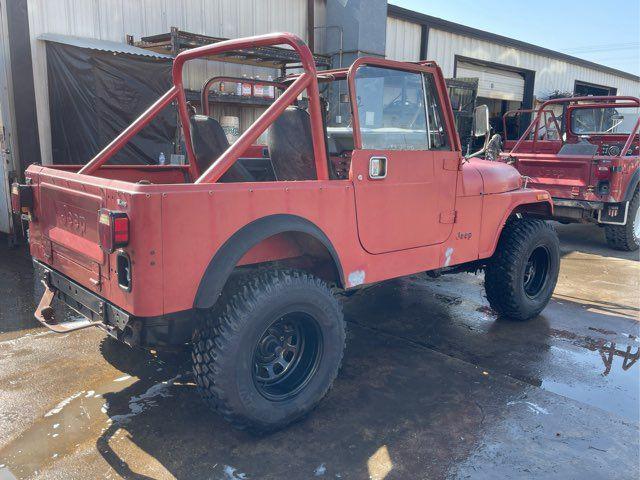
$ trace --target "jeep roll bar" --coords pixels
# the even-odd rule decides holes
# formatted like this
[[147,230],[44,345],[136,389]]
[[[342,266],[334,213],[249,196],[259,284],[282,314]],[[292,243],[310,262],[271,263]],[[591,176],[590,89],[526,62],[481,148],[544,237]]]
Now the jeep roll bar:
[[[183,130],[190,175],[195,184],[217,182],[239,157],[277,118],[304,90],[308,90],[311,130],[317,176],[318,180],[325,180],[329,178],[325,143],[315,61],[313,56],[307,45],[296,35],[289,33],[273,33],[224,41],[181,52],[175,57],[172,70],[173,86],[146,110],[131,124],[77,172],[81,174],[90,175],[98,169],[156,116],[163,109],[176,99],[178,103],[178,111]],[[196,162],[190,135],[190,122],[183,82],[183,69],[185,62],[202,57],[222,54],[226,51],[248,49],[265,46],[284,45],[289,45],[299,56],[303,71],[288,87],[238,139],[204,172],[200,172]]]
[[[608,106],[615,107],[640,107],[640,99],[632,96],[584,96],[580,97],[571,97],[552,99],[546,101],[537,109],[537,113],[535,119],[530,124],[524,133],[519,139],[509,153],[511,156],[529,135],[534,125],[536,134],[534,135],[532,148],[535,152],[535,148],[540,119],[543,112],[549,105],[562,104],[572,104],[580,102],[591,102],[586,104],[580,104],[573,107],[576,108],[585,108],[604,107]],[[628,138],[619,156],[624,156],[631,145],[634,137],[637,134],[640,127],[640,117]]]
[[[503,127],[503,131],[505,135],[505,141],[509,141],[506,137],[507,127],[507,117],[513,116],[514,117],[524,114],[532,114],[538,111],[536,109],[516,109],[512,110],[509,110],[505,112],[502,118]],[[547,114],[550,114],[553,121],[556,127],[559,134],[562,130],[552,109],[543,111]],[[544,118],[547,120],[547,117]],[[537,134],[537,130],[535,133]]]

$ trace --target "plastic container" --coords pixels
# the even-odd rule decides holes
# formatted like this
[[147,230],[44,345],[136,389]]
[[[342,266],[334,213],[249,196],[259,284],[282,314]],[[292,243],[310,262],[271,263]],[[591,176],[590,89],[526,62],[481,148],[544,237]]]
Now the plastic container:
[[224,132],[226,137],[230,144],[234,143],[240,136],[240,121],[238,117],[234,116],[221,116],[220,124]]
[[243,81],[241,85],[241,96],[246,97],[251,97],[253,93],[252,84],[247,82]]
[[[264,96],[271,99],[275,98],[275,88],[273,85],[270,85],[266,86],[266,93]],[[268,81],[273,81],[273,78],[270,74],[268,77]]]
[[[261,98],[265,97],[266,91],[265,91],[267,87],[265,85],[258,83],[257,83],[253,85],[253,93],[254,97]],[[260,80],[258,76],[256,76],[256,80]]]

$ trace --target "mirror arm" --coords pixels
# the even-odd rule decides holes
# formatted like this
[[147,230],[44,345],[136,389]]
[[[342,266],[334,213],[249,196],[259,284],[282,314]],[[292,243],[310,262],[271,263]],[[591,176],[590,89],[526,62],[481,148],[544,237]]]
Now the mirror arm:
[[468,161],[472,158],[479,156],[486,152],[490,139],[490,135],[491,133],[489,129],[485,135],[485,140],[482,148],[474,153],[468,154],[464,156],[464,161]]

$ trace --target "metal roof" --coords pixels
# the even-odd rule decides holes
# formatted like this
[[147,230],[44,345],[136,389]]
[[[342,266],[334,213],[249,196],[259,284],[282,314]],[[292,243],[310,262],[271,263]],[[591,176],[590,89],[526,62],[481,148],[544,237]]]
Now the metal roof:
[[390,4],[388,4],[388,15],[401,19],[414,22],[427,27],[476,38],[497,44],[565,61],[566,62],[615,75],[632,80],[640,81],[640,76],[566,54],[518,40],[467,26]]
[[172,56],[137,47],[124,43],[92,38],[80,37],[51,33],[46,33],[38,36],[37,39],[49,42],[53,42],[83,48],[102,51],[132,55],[149,57],[161,59],[173,60]]

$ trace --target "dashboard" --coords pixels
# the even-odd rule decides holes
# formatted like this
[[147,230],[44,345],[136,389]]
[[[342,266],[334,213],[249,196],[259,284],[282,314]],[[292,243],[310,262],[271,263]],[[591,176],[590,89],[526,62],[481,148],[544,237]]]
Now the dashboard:
[[[618,156],[621,152],[624,147],[624,142],[606,143],[601,144],[600,150],[599,154],[603,156]],[[639,154],[639,149],[638,145],[631,145],[627,152],[626,151],[626,156],[633,156]]]

